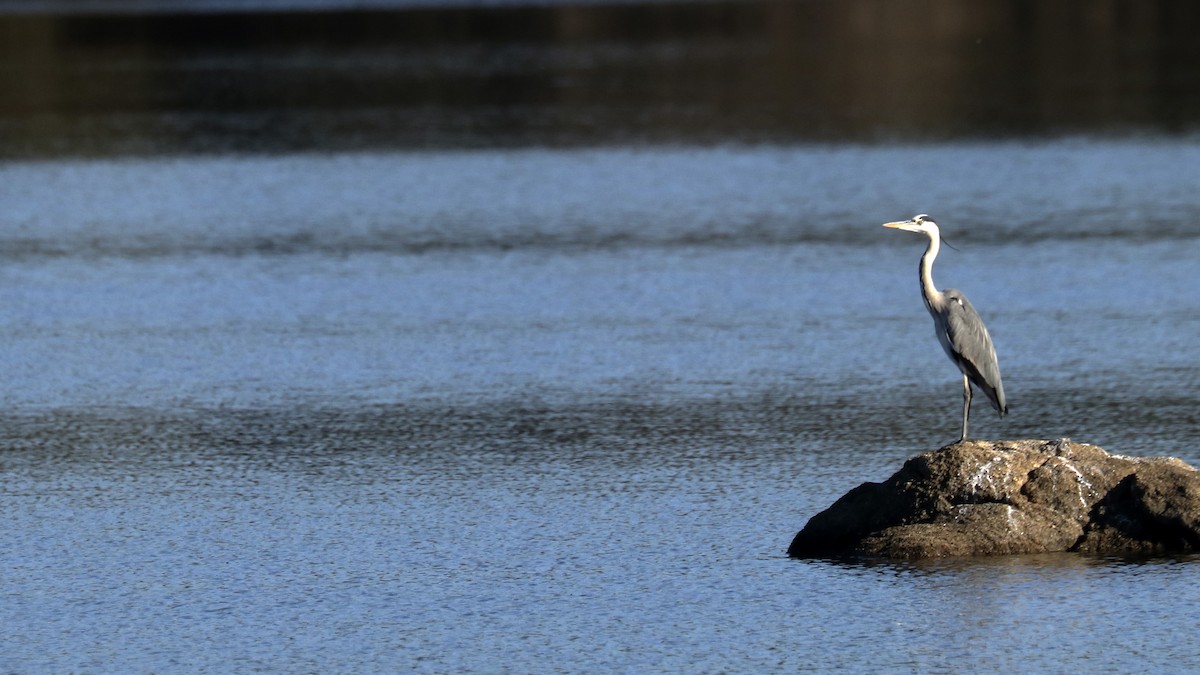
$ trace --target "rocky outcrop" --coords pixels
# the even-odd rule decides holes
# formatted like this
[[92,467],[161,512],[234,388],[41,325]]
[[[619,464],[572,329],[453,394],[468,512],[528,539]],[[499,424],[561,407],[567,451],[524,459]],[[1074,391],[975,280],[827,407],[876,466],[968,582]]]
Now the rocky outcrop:
[[914,457],[884,483],[864,483],[841,497],[828,509],[812,517],[791,543],[787,554],[794,557],[873,556],[909,559],[1065,551],[1097,553],[1151,553],[1200,550],[1200,472],[1175,458],[1140,459],[1111,454],[1096,446],[1063,439],[1054,441],[965,441]]

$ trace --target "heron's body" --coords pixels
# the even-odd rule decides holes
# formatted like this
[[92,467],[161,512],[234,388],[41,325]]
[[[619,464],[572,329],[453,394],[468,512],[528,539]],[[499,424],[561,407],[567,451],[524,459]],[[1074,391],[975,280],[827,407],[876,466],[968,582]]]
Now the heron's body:
[[929,238],[929,244],[919,263],[919,279],[925,305],[934,320],[936,335],[944,351],[963,374],[964,398],[962,435],[961,440],[966,440],[968,433],[968,422],[973,385],[984,393],[1001,416],[1007,414],[1007,406],[996,353],[990,336],[980,316],[961,291],[950,288],[938,291],[932,280],[932,265],[940,249],[941,239],[938,226],[923,213],[908,221],[885,223],[887,227],[926,234]]

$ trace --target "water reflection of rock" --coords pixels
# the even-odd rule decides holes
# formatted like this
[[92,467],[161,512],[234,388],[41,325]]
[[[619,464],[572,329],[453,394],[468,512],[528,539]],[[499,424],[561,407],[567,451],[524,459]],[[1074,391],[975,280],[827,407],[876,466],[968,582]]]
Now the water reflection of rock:
[[1111,454],[1096,446],[1064,440],[1053,441],[968,441],[918,455],[884,483],[865,483],[847,493],[825,511],[814,516],[796,536],[788,551],[793,558],[857,555],[912,559],[939,557],[1073,551],[1091,553],[1161,553],[1200,550],[1200,473],[1177,458],[1140,459]]

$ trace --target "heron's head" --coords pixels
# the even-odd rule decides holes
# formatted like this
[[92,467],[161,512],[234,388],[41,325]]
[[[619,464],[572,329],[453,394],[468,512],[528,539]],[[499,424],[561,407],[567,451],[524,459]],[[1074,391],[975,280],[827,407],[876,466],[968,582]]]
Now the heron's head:
[[887,222],[883,225],[884,227],[922,233],[934,238],[938,237],[939,231],[937,224],[926,214],[919,214],[908,220],[904,221]]

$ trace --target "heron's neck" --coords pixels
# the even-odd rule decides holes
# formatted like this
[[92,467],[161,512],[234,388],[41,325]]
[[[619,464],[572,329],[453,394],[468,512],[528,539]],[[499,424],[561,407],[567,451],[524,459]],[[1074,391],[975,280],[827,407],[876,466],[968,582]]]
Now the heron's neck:
[[919,263],[919,277],[923,297],[928,310],[932,312],[940,308],[943,303],[943,295],[934,284],[932,277],[932,269],[933,263],[939,252],[940,246],[939,236],[930,236],[929,244]]

